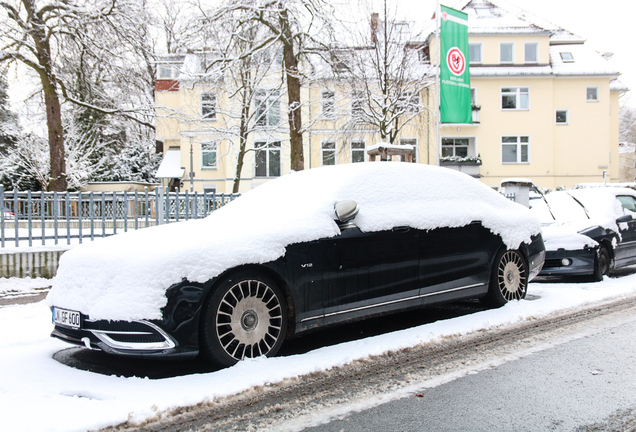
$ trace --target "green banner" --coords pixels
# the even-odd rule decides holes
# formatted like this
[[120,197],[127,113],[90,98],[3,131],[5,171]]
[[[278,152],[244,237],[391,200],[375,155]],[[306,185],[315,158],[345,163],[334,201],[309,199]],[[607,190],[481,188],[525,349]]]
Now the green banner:
[[470,82],[469,59],[468,30],[468,21],[467,14],[441,5],[440,28],[440,110],[442,123],[457,123],[472,124],[472,115]]

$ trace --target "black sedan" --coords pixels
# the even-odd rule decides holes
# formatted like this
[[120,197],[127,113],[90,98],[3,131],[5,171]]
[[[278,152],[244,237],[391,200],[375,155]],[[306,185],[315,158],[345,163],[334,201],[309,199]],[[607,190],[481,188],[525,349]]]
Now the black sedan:
[[559,191],[548,194],[541,200],[533,200],[532,210],[545,222],[543,232],[547,250],[545,263],[540,276],[583,276],[598,282],[613,269],[636,264],[636,220],[632,219],[636,212],[636,193],[633,189],[614,187],[587,188],[568,191]]
[[525,297],[529,281],[541,271],[545,253],[538,220],[525,209],[464,174],[442,168],[400,163],[366,163],[323,168],[290,174],[251,191],[203,221],[173,224],[117,236],[72,250],[63,259],[48,299],[53,311],[53,337],[118,355],[139,356],[193,356],[200,354],[216,365],[229,366],[245,358],[274,355],[286,339],[326,326],[458,299],[478,298],[494,308]]

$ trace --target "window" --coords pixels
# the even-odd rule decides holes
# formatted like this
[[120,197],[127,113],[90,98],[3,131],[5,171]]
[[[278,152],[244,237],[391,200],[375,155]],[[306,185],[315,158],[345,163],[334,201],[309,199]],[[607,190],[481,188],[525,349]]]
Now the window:
[[169,79],[176,78],[178,70],[179,69],[175,66],[167,65],[161,65],[159,66],[158,77],[160,79]]
[[572,53],[568,52],[561,52],[560,54],[561,58],[564,63],[573,62],[574,62],[574,59]]
[[217,156],[218,140],[213,142],[207,142],[201,143],[201,165],[203,169],[209,169],[217,167]]
[[405,113],[419,113],[419,95],[409,91],[405,91],[399,95],[397,101],[397,105],[398,109]]
[[364,116],[364,99],[362,91],[354,90],[351,94],[351,116],[354,121],[361,121]]
[[321,147],[322,163],[323,166],[328,165],[335,165],[336,161],[336,144],[332,140],[328,142],[323,142]]
[[335,91],[322,91],[322,112],[324,117],[332,119],[335,117]]
[[569,122],[569,110],[567,109],[557,109],[555,115],[556,113],[556,117],[555,120],[556,124],[568,124]]
[[628,196],[618,196],[616,197],[620,202],[623,208],[623,209],[627,210],[632,213],[636,212],[636,201],[633,196],[626,195]]
[[469,138],[442,138],[442,157],[468,157]]
[[469,46],[469,63],[473,64],[474,63],[482,63],[482,43],[470,43]]
[[502,110],[525,110],[529,109],[529,87],[502,87],[501,92]]
[[539,47],[538,43],[534,42],[526,42],[524,45],[524,63],[538,63],[538,51]]
[[418,61],[422,62],[424,63],[429,61],[428,47],[426,47],[417,50],[418,57]]
[[204,183],[203,186],[203,192],[206,194],[215,194],[217,190],[217,187],[215,183]]
[[[399,142],[401,146],[402,145],[409,145],[413,146],[412,162],[415,163],[417,162],[417,140],[414,138],[400,138]],[[405,155],[401,155],[401,161],[404,162],[406,161],[406,157]]]
[[399,40],[402,40],[409,37],[410,31],[410,26],[408,22],[394,22],[392,26],[393,32],[393,38],[399,38]]
[[597,86],[588,86],[586,90],[586,99],[589,103],[591,101],[595,102],[599,101],[599,87]]
[[256,54],[255,57],[257,61],[265,65],[269,65],[274,62],[279,65],[281,65],[283,60],[282,49],[264,49]]
[[500,43],[500,63],[514,63],[514,43]]
[[265,127],[268,126],[277,126],[280,122],[280,108],[279,91],[275,90],[276,91],[257,90],[255,96],[256,125]]
[[529,163],[529,136],[502,136],[502,163],[506,164],[509,163]]
[[255,142],[255,147],[257,149],[255,156],[255,177],[279,177],[281,174],[281,142]]
[[361,140],[357,141],[351,141],[351,162],[354,163],[365,162],[365,157],[366,149],[365,142]]
[[202,93],[200,99],[201,115],[204,120],[216,120],[216,95],[208,93]]
[[475,12],[478,18],[479,17],[488,17],[492,16],[492,11],[491,7],[487,6],[476,6],[475,8]]

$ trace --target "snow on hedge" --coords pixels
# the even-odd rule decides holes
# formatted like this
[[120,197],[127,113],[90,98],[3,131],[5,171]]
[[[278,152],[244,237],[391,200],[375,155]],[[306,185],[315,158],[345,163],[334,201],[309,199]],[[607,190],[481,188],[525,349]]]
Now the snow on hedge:
[[202,220],[177,223],[120,234],[77,247],[64,254],[47,300],[48,304],[80,311],[96,319],[124,320],[161,318],[161,309],[166,303],[165,291],[168,287],[185,279],[198,282],[204,282],[235,266],[251,263],[265,263],[283,256],[287,245],[339,235],[340,231],[335,221],[334,204],[341,200],[356,200],[361,210],[353,222],[364,231],[377,231],[405,225],[426,230],[441,227],[461,227],[479,219],[510,248],[517,248],[540,231],[540,222],[524,207],[510,201],[478,181],[462,173],[445,168],[405,163],[360,163],[318,168],[289,174],[258,187]]

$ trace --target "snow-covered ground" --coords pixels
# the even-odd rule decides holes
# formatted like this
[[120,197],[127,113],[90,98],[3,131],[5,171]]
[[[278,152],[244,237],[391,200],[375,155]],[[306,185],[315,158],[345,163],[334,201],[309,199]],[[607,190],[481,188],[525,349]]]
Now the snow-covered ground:
[[[575,309],[607,300],[636,294],[636,274],[618,278],[607,278],[599,283],[531,283],[529,290],[532,299],[511,303],[499,309],[486,311],[359,340],[322,348],[302,354],[285,357],[261,358],[241,362],[233,367],[215,372],[153,380],[142,377],[107,376],[71,368],[52,359],[53,354],[70,346],[49,336],[52,327],[50,312],[44,301],[34,304],[0,307],[0,369],[2,373],[0,384],[0,430],[43,431],[80,431],[99,428],[129,420],[139,421],[163,411],[241,392],[249,388],[339,366],[355,360],[437,340],[549,315],[565,309]],[[34,280],[1,280],[0,290],[28,291]]]

